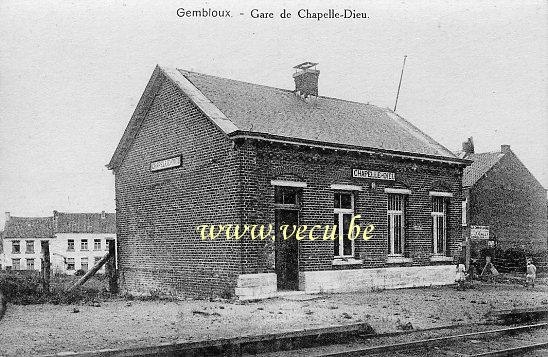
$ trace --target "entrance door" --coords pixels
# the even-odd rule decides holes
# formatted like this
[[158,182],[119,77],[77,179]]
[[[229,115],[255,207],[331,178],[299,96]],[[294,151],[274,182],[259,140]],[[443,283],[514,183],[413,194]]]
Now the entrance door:
[[290,210],[278,209],[276,213],[276,262],[275,262],[277,278],[277,284],[278,290],[298,290],[298,242],[293,235],[285,241],[279,227],[283,225],[289,225],[288,232],[292,232],[292,225],[298,226],[298,221],[299,210]]

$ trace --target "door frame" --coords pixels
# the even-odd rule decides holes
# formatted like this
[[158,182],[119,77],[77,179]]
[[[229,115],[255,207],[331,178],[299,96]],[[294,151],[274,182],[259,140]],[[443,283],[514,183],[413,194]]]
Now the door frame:
[[[276,205],[274,211],[275,219],[276,239],[274,247],[275,253],[275,274],[278,274],[277,268],[278,256],[278,241],[280,237],[283,240],[279,231],[278,218],[279,212],[284,211],[294,211],[297,215],[297,220],[296,225],[299,226],[301,220],[300,213],[300,207],[296,207],[295,205]],[[291,291],[299,291],[300,253],[300,246],[299,241],[297,241],[295,237],[289,239],[295,239],[296,251],[296,267],[295,267],[297,275],[296,288],[295,290],[288,290]],[[279,290],[277,282],[277,290]]]

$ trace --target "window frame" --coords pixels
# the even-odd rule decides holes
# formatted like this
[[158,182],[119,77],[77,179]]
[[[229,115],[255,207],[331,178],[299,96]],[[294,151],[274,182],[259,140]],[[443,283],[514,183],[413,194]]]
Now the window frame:
[[[21,247],[20,240],[12,240],[12,250],[11,254],[21,254]],[[17,246],[18,247],[17,252],[15,248],[15,247]]]
[[[25,254],[34,254],[35,252],[35,244],[34,240],[25,240]],[[29,243],[31,243],[32,248],[31,250],[27,249],[29,248]]]
[[[432,221],[432,237],[433,247],[432,254],[438,256],[445,256],[447,253],[447,233],[448,229],[447,224],[448,209],[449,201],[447,196],[432,196],[431,204],[432,206],[431,213]],[[439,217],[443,223],[442,252],[438,252],[438,247]],[[434,211],[436,205],[435,202],[437,200],[441,201],[442,212]]]
[[[93,250],[96,251],[101,251],[102,247],[102,239],[100,238],[94,238],[93,241]],[[97,250],[97,246],[98,244],[98,248]]]
[[[12,258],[12,270],[17,270],[21,270],[21,258]],[[17,265],[17,269],[14,267]],[[17,261],[17,264],[15,264],[16,263]]]
[[[355,196],[353,192],[349,191],[334,191],[333,194],[334,215],[338,215],[337,216],[338,225],[337,223],[338,241],[338,254],[335,254],[335,241],[333,249],[334,259],[355,258],[355,239],[350,240],[351,244],[351,255],[344,255],[344,215],[349,213],[353,219],[355,212]],[[335,208],[335,195],[347,194],[350,195],[351,201],[351,208]]]
[[[300,209],[301,206],[302,194],[303,189],[301,187],[291,186],[274,186],[274,204],[276,208],[289,209]],[[295,202],[285,202],[285,197],[288,192],[291,192],[295,198]],[[281,197],[281,202],[277,199]]]
[[[75,258],[67,258],[66,261],[66,265],[67,271],[72,271],[76,270],[75,267]],[[71,267],[72,265],[72,269]]]
[[[35,270],[35,259],[33,258],[26,258],[26,270]],[[32,269],[29,268],[29,262],[33,263],[32,264]]]
[[468,200],[466,199],[462,201],[461,206],[462,211],[461,214],[461,226],[465,227],[468,226],[468,204]]
[[[405,222],[406,216],[405,212],[406,206],[406,195],[397,193],[388,193],[387,198],[387,227],[388,249],[388,255],[391,256],[398,256],[396,257],[404,256],[405,252],[406,232],[406,227]],[[395,253],[395,223],[395,217],[401,217],[400,240],[401,253]],[[390,199],[393,197],[400,200],[401,210],[390,209]]]
[[[82,257],[80,260],[80,269],[85,271],[86,273],[89,269],[89,258],[87,257]],[[84,261],[86,266],[84,270]]]
[[[73,239],[67,239],[67,251],[70,252],[74,252],[75,250],[75,240]],[[71,242],[72,244],[72,249],[71,246]]]
[[[80,251],[88,251],[89,249],[89,244],[88,239],[81,239],[80,244]],[[85,248],[84,246],[85,244]]]

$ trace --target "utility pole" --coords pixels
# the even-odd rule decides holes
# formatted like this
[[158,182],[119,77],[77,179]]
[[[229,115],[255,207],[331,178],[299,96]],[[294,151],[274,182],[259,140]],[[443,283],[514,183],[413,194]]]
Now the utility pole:
[[48,294],[50,293],[50,283],[51,271],[50,258],[49,241],[41,241],[41,250],[42,254],[41,263],[41,269],[42,281],[43,291]]
[[403,63],[400,78],[398,87],[397,94],[395,102],[394,108],[393,112],[394,111],[395,113],[397,105],[400,91],[403,75],[405,65],[406,61],[407,55],[405,55],[403,61]]

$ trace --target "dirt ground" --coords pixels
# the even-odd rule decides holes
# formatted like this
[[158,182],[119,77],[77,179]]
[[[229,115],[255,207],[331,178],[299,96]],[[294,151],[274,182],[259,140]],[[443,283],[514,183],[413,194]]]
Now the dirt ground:
[[364,322],[368,322],[378,333],[397,331],[401,325],[409,322],[417,329],[453,324],[463,324],[483,321],[485,313],[491,310],[541,306],[548,306],[548,286],[544,282],[529,290],[514,284],[498,284],[477,283],[474,289],[457,292],[452,286],[356,293],[313,295],[298,295],[255,302],[243,303],[221,301],[215,302],[198,300],[176,301],[136,301],[116,300],[101,302],[100,306],[84,305],[9,305],[5,316],[0,322],[0,355],[12,356],[35,355],[67,351],[80,351],[104,348],[119,348],[151,345],[168,342],[192,341],[287,331],[308,328]]

